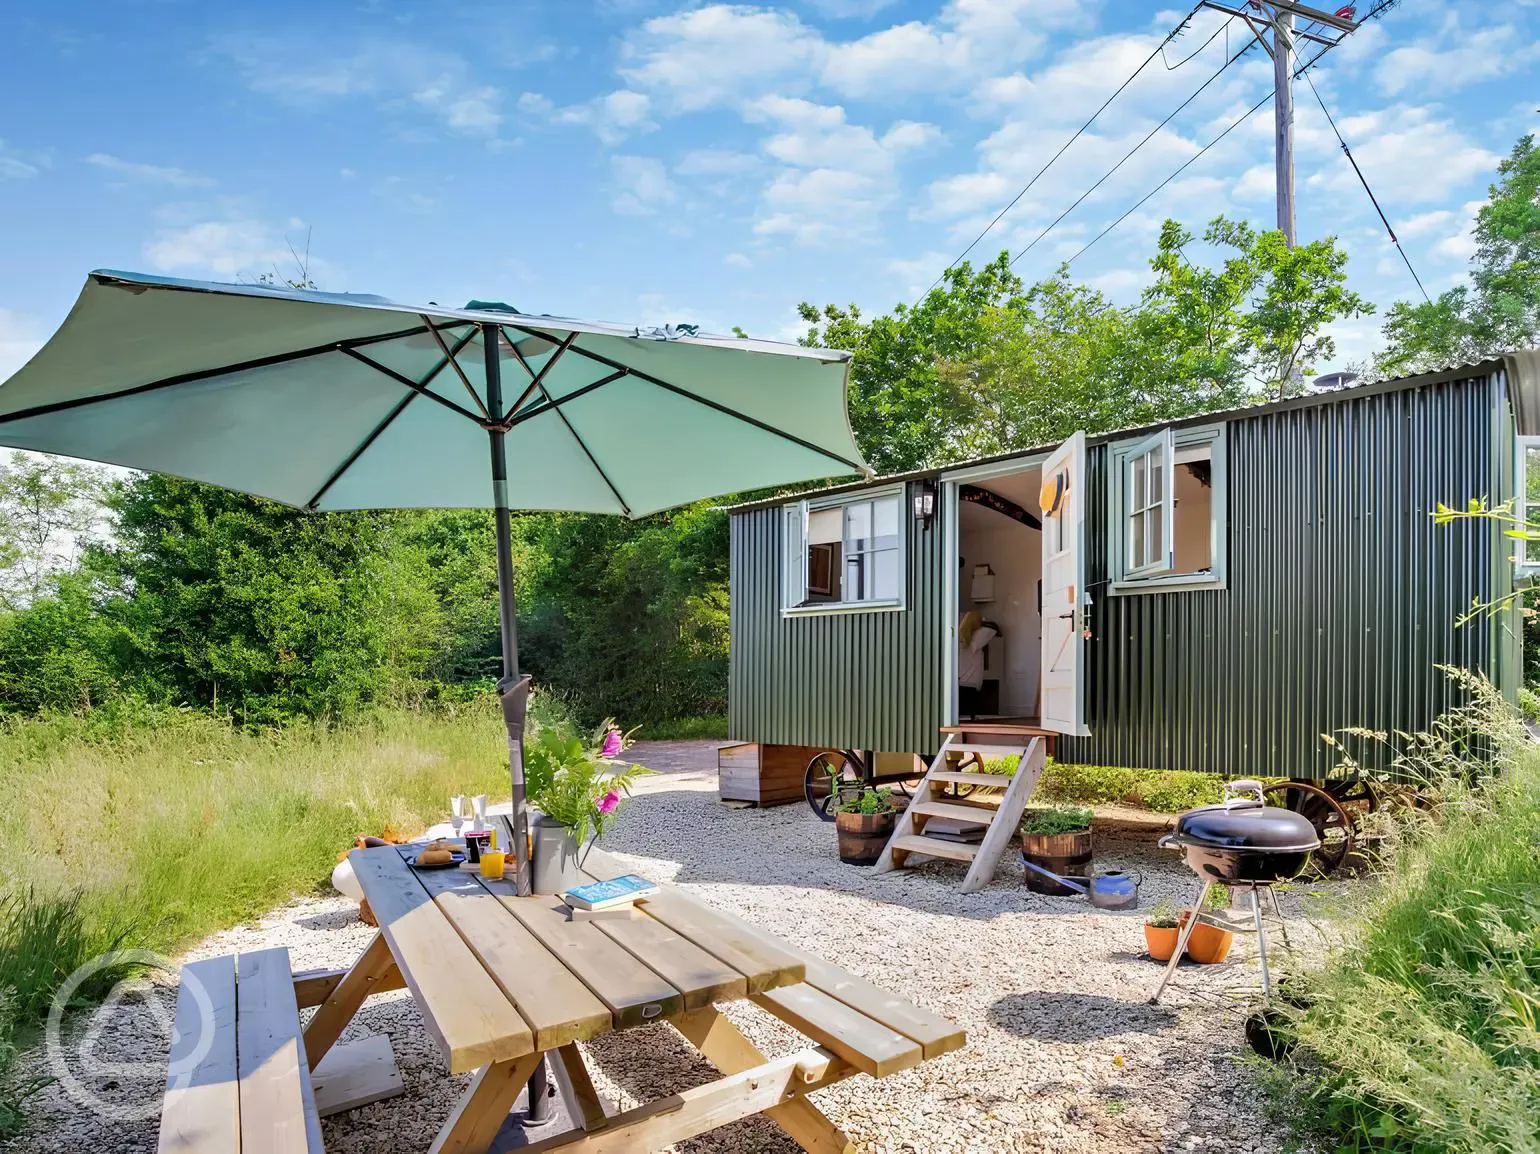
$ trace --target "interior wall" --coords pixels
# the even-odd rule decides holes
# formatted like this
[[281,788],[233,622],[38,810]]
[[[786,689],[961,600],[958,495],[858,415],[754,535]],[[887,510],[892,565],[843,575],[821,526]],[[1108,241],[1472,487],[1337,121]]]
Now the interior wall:
[[1191,469],[1179,464],[1174,469],[1174,497],[1176,504],[1174,519],[1174,574],[1194,573],[1211,567],[1212,559],[1212,489],[1200,482]]
[[[1000,624],[1002,635],[1000,669],[996,667],[993,643],[986,678],[1001,678],[1001,712],[1015,716],[1036,716],[1041,651],[1041,626],[1036,587],[1041,574],[1041,532],[1003,515],[977,506],[966,508],[959,534],[959,550],[963,560],[958,581],[960,596],[959,616],[976,607],[984,618]],[[973,566],[987,563],[995,572],[994,601],[975,604],[969,596]]]

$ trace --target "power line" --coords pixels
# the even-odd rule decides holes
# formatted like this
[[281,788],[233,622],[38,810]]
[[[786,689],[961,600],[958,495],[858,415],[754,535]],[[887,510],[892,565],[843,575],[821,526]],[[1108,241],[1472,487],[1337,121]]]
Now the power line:
[[[1144,70],[1187,25],[1197,10],[1196,6],[1167,35],[1160,44],[1139,66],[1103,103],[1092,115],[1029,180],[1026,184],[995,216],[958,256],[951,261],[926,292],[926,296],[943,281],[947,272],[956,267],[1026,194],[1047,171],[1068,149],[1078,138],[1086,132],[1106,108],[1141,75]],[[1206,47],[1219,34],[1217,30],[1202,47]],[[1220,29],[1228,28],[1229,20]]]
[[1200,95],[1232,65],[1248,51],[1257,38],[1253,35],[1242,48],[1232,56],[1206,81],[1153,129],[1137,144],[1083,193],[1019,252],[1009,261],[1012,266],[1047,235],[1102,184],[1113,175],[1146,144]]
[[1307,82],[1329,124],[1360,182],[1385,227],[1390,239],[1397,249],[1410,274],[1427,302],[1431,304],[1431,299],[1413,266],[1405,250],[1393,229],[1363,173],[1325,104],[1311,77],[1306,75]]

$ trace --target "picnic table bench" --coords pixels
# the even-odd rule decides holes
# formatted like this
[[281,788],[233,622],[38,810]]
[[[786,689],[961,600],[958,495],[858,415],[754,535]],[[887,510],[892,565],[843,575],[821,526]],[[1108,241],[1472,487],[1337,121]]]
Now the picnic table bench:
[[[261,1070],[283,1112],[262,1108],[282,1131],[282,1139],[258,1146],[250,1133],[221,1131],[205,1143],[167,1146],[168,1124],[188,1112],[168,1094],[161,1152],[282,1150],[315,1154],[320,1148],[317,1112],[300,1071],[317,1069],[368,996],[405,985],[452,1073],[476,1072],[430,1148],[431,1154],[483,1154],[497,1137],[525,1083],[547,1055],[579,1126],[528,1145],[530,1151],[649,1151],[764,1112],[808,1152],[843,1154],[853,1146],[807,1095],[860,1072],[879,1078],[961,1047],[966,1038],[957,1026],[670,885],[639,903],[640,917],[573,921],[560,897],[518,897],[511,881],[488,880],[466,870],[415,871],[408,863],[417,848],[388,846],[355,851],[349,856],[380,930],[349,970],[288,976],[286,952],[281,964],[288,998],[281,1006],[283,1061]],[[720,1079],[620,1113],[606,1113],[577,1044],[603,1033],[667,1021],[724,1075]],[[813,1046],[782,1058],[767,1059],[714,1005],[745,997],[811,1039]],[[245,1101],[248,1067],[238,1062],[212,1067],[207,1079],[225,1102]],[[215,1034],[239,1038],[245,1016],[238,983],[229,1022],[216,1016]],[[596,850],[586,859],[588,877],[601,880],[629,872]],[[318,1007],[302,1035],[288,1027],[301,1004]],[[277,999],[268,977],[261,1009]],[[306,1145],[298,1140],[295,1118],[302,1118]]]

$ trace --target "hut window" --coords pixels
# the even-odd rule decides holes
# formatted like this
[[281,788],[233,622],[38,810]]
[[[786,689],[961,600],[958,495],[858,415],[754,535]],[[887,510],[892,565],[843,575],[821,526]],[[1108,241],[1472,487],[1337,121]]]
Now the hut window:
[[[1519,436],[1518,441],[1517,473],[1515,491],[1518,496],[1516,518],[1530,532],[1540,534],[1540,436]],[[1530,574],[1540,570],[1540,540],[1516,540],[1515,562]]]
[[787,508],[785,549],[788,560],[784,606],[789,612],[844,608],[895,607],[901,602],[903,583],[903,493],[900,488],[879,493],[863,493],[836,500]]
[[1110,446],[1108,459],[1110,504],[1108,552],[1114,592],[1142,592],[1158,589],[1223,587],[1226,533],[1224,425],[1189,429],[1164,429],[1146,438]]

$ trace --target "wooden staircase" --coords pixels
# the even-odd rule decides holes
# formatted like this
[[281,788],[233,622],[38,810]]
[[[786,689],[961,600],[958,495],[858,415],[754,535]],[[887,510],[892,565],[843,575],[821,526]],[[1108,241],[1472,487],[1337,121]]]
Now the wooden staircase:
[[[917,789],[915,797],[898,821],[895,830],[873,870],[882,874],[904,865],[911,854],[971,863],[960,890],[968,894],[986,887],[992,879],[1000,859],[1020,823],[1026,805],[1042,773],[1046,759],[1045,737],[1038,735],[1026,736],[1022,744],[985,744],[972,742],[967,732],[949,734]],[[925,835],[925,826],[934,819],[966,826],[984,827],[983,839],[974,845]],[[980,766],[985,760],[1018,755],[1019,761],[1015,773],[1009,777],[952,767],[950,755],[967,754]],[[988,800],[952,796],[947,792],[953,785],[1004,791]]]

